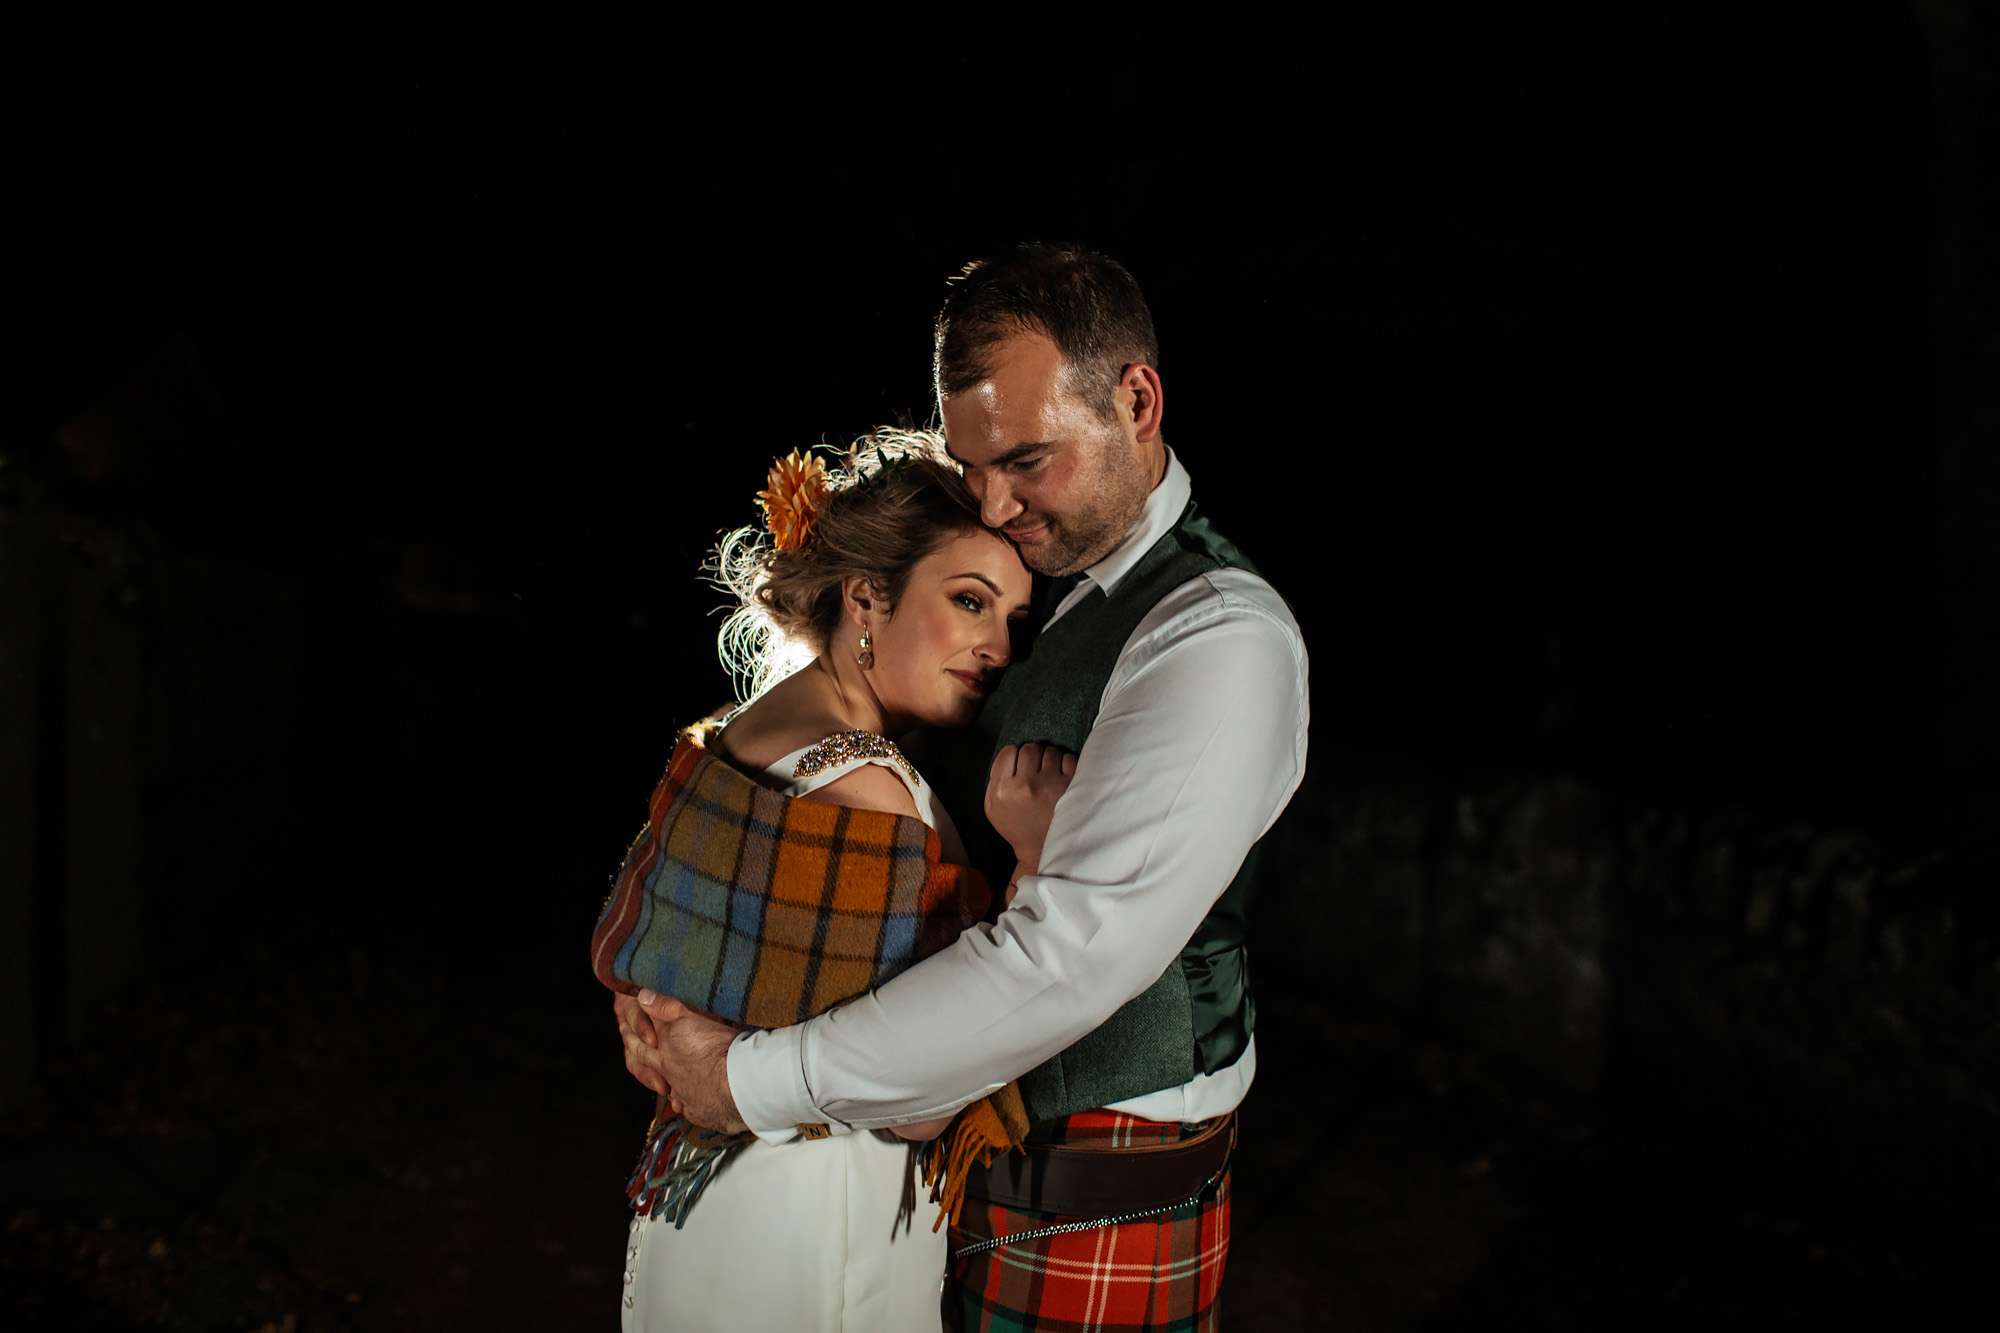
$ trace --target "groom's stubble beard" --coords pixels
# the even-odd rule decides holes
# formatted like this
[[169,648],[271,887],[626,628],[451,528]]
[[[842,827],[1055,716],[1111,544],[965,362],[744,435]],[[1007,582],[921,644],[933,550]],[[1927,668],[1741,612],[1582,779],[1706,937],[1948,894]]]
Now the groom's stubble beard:
[[1093,565],[1117,548],[1140,520],[1153,480],[1116,424],[1107,424],[1093,442],[1095,458],[1089,475],[1076,477],[1073,489],[1080,499],[1072,510],[1047,514],[1050,524],[1049,539],[1038,545],[1018,548],[1025,564],[1036,573],[1056,577],[1076,573]]

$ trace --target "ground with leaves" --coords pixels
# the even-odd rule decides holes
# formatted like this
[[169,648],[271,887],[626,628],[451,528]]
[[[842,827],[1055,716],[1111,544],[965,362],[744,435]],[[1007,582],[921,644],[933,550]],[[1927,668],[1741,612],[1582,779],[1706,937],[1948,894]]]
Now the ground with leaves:
[[[174,983],[109,1015],[48,1080],[44,1095],[5,1120],[6,1235],[0,1263],[0,1324],[12,1329],[333,1330],[613,1328],[623,1241],[619,1188],[647,1112],[647,1095],[624,1079],[607,1005],[581,972],[513,960],[514,986],[502,986],[475,950],[443,971],[411,949],[349,946],[297,952],[275,944],[225,969]],[[1612,1130],[1595,1104],[1473,1053],[1422,1040],[1393,1023],[1361,1021],[1310,992],[1266,986],[1259,1083],[1247,1107],[1225,1307],[1232,1328],[1404,1329],[1718,1327],[1797,1323],[1870,1312],[1900,1319],[1946,1297],[1994,1238],[1936,1213],[1843,1201],[1838,1180],[1806,1188],[1690,1136]]]

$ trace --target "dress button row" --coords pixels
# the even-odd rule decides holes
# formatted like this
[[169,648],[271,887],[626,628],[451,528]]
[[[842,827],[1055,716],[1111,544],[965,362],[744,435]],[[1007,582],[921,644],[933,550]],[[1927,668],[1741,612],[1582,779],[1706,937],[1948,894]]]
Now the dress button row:
[[[628,1310],[635,1309],[635,1297],[632,1289],[636,1281],[636,1272],[629,1265],[623,1274],[623,1281],[626,1289],[623,1296],[623,1307]],[[628,1265],[636,1263],[640,1249],[640,1237],[643,1218],[634,1217],[630,1230],[633,1240],[628,1249]]]

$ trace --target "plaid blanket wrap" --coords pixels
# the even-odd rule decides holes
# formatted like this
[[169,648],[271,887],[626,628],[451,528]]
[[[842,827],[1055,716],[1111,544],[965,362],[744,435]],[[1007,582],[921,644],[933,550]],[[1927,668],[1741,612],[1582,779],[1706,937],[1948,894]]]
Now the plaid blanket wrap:
[[[1195,1203],[1140,1220],[1037,1238],[961,1256],[961,1250],[991,1239],[1083,1219],[971,1201],[949,1230],[951,1253],[942,1307],[944,1329],[1006,1333],[1211,1333],[1220,1328],[1220,1295],[1230,1235],[1230,1172],[1225,1170],[1215,1189]],[[1034,1130],[1029,1142],[1121,1147],[1178,1141],[1192,1132],[1180,1124],[1156,1122],[1104,1109],[1077,1113]]]
[[[646,987],[729,1023],[770,1029],[797,1023],[868,991],[948,944],[992,907],[990,887],[976,870],[943,862],[937,833],[915,818],[784,796],[759,784],[707,752],[693,733],[684,733],[649,803],[647,822],[629,848],[592,936],[592,966],[601,983],[626,995]],[[643,1215],[670,1215],[679,1226],[715,1171],[752,1136],[715,1134],[656,1113],[627,1193]],[[984,1126],[985,1136],[967,1150],[996,1148],[1026,1132],[1025,1116],[1012,1085],[960,1116]]]

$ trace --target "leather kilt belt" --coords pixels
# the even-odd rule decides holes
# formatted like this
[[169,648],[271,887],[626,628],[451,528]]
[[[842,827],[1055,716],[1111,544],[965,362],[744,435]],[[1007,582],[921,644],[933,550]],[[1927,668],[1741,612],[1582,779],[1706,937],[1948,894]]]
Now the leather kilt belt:
[[999,1153],[986,1168],[974,1167],[966,1180],[967,1198],[1005,1207],[1087,1218],[1167,1209],[1190,1202],[1214,1183],[1228,1163],[1237,1139],[1237,1117],[1233,1111],[1211,1120],[1180,1141],[1119,1147],[1025,1143],[1020,1151]]

